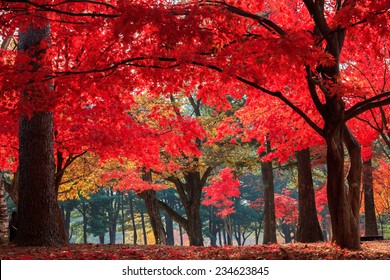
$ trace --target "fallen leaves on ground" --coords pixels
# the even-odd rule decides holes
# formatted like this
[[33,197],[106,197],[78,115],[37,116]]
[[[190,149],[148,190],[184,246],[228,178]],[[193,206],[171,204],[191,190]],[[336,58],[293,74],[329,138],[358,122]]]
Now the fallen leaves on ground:
[[4,260],[21,259],[25,260],[34,259],[48,260],[50,259],[97,260],[97,259],[114,260],[207,260],[211,259],[216,260],[255,260],[259,259],[276,260],[286,260],[293,259],[306,260],[310,259],[319,260],[350,259],[356,260],[375,259],[390,259],[390,240],[383,241],[364,242],[362,245],[362,250],[353,251],[340,248],[332,243],[323,243],[305,244],[301,243],[289,244],[281,244],[246,246],[202,247],[188,247],[174,246],[152,245],[145,246],[141,245],[112,245],[90,244],[72,244],[66,247],[17,247],[13,245],[0,245],[0,259]]

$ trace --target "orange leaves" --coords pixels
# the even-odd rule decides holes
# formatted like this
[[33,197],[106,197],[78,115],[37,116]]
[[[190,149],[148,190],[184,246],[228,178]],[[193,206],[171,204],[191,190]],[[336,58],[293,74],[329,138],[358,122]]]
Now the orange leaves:
[[390,163],[383,160],[378,160],[379,168],[373,172],[374,184],[374,191],[375,205],[377,214],[381,215],[385,214],[389,215],[390,213],[390,173],[389,175],[390,169]]

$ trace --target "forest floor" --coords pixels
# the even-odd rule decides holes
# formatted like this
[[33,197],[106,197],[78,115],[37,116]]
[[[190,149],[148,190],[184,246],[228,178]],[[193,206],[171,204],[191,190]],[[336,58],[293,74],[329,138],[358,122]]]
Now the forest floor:
[[275,260],[287,260],[291,259],[306,260],[310,259],[319,260],[350,259],[354,260],[377,259],[383,259],[390,260],[390,240],[378,241],[362,242],[362,250],[354,251],[342,249],[331,243],[326,243],[302,244],[304,243],[246,246],[204,247],[192,247],[149,245],[145,246],[141,245],[108,245],[86,244],[72,244],[66,247],[17,247],[13,245],[0,245],[0,260],[21,259],[39,259],[43,260],[56,259],[90,260],[99,259],[142,260],[208,260],[212,259],[223,260],[256,260],[260,259]]

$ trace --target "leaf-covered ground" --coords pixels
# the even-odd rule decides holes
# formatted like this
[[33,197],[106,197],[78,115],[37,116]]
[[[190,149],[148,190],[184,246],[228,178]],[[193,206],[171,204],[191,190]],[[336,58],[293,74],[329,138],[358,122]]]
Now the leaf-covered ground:
[[365,259],[390,259],[390,240],[383,241],[363,242],[361,251],[353,251],[342,249],[330,243],[301,244],[303,243],[271,245],[247,246],[240,247],[236,246],[222,247],[190,247],[168,246],[151,245],[147,246],[127,245],[115,245],[75,244],[65,247],[18,247],[10,245],[0,245],[0,259],[6,260],[13,259],[41,259],[45,260],[52,259],[107,259],[138,260],[159,260],[176,259],[180,260],[229,259],[254,260],[259,259],[275,259],[279,260],[298,259],[302,260],[313,259],[319,260],[326,259],[352,259],[356,260]]

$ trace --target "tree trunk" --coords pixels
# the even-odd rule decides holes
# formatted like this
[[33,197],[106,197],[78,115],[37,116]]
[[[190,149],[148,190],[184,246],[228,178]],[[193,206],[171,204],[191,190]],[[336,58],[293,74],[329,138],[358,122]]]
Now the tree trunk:
[[[32,111],[30,116],[22,115],[20,119],[19,132],[19,161],[20,167],[18,201],[18,234],[15,240],[15,243],[22,246],[48,246],[67,245],[68,241],[59,229],[64,228],[63,219],[58,219],[61,215],[54,186],[55,174],[54,151],[54,122],[53,113],[42,108],[43,111]],[[45,50],[39,48],[41,43],[47,41],[50,33],[49,25],[47,25],[41,29],[31,26],[24,31],[19,31],[19,38],[18,51],[26,53],[32,59],[30,64],[33,68],[33,71],[38,71],[41,66],[38,62],[42,61],[45,54]],[[31,81],[26,86],[26,91],[22,93],[21,102],[30,104],[30,98],[41,95],[33,88],[37,85],[42,85],[42,81]],[[28,90],[32,91],[27,94]]]
[[126,242],[125,229],[125,225],[124,208],[124,194],[122,191],[120,195],[121,201],[121,221],[122,237],[122,244],[125,244]]
[[365,236],[374,235],[378,235],[378,231],[375,210],[375,206],[373,188],[373,170],[372,163],[371,159],[364,162],[363,173],[363,179],[364,201],[365,223]]
[[104,244],[105,242],[105,234],[101,233],[100,235],[99,233],[99,242],[100,244]]
[[238,247],[239,246],[242,246],[241,233],[241,228],[240,224],[234,223],[234,232],[235,238],[237,242]]
[[137,238],[138,240],[137,231],[135,220],[134,209],[133,204],[133,200],[131,195],[130,192],[128,196],[129,200],[130,214],[132,223],[133,231],[133,244],[137,244]]
[[19,134],[20,144],[19,154],[20,164],[18,218],[18,234],[15,241],[18,245],[27,246],[47,246],[66,245],[67,241],[59,230],[59,226],[63,227],[63,222],[57,200],[54,187],[53,129],[53,114],[48,112],[35,112],[29,120],[27,116],[21,117]]
[[166,239],[167,245],[174,245],[174,238],[173,225],[173,221],[168,214],[165,214],[164,218],[165,218],[166,229],[167,241]]
[[153,190],[146,190],[139,194],[139,195],[145,202],[146,208],[149,216],[150,224],[151,224],[155,239],[155,243],[158,244],[166,244],[166,237],[164,228],[161,217],[160,210],[158,202],[156,195],[156,192]]
[[88,220],[87,213],[87,206],[84,199],[82,201],[82,209],[83,223],[83,243],[86,244],[88,243],[87,236],[88,238],[87,229]]
[[190,208],[187,212],[188,221],[188,227],[187,234],[189,238],[190,244],[190,246],[203,246],[202,224],[201,222],[200,211],[200,193],[199,195],[199,199],[195,198],[194,199]]
[[323,237],[322,233],[321,228],[318,221],[316,208],[313,182],[311,168],[310,150],[308,148],[301,151],[296,152],[297,163],[298,167],[298,177],[299,211],[298,222],[297,241],[299,242],[308,243],[312,242],[323,241]]
[[64,208],[65,212],[64,219],[65,228],[68,240],[69,240],[70,236],[70,226],[71,218],[71,214],[72,208],[67,205],[65,205],[65,210]]
[[183,246],[184,245],[183,238],[183,232],[182,227],[179,223],[179,227],[180,241],[180,246]]
[[[355,159],[356,151],[353,150],[349,131],[341,124],[336,121],[334,122],[330,121],[326,122],[325,127],[327,147],[327,165],[328,169],[327,180],[327,195],[332,228],[332,238],[341,248],[360,249],[360,233],[358,215],[358,208],[355,204],[359,202],[359,192],[357,192],[357,202],[356,199],[356,187],[359,191],[359,186],[350,175],[359,176],[359,166]],[[350,153],[351,165],[348,178],[349,184],[349,190],[346,189],[344,181],[344,149],[343,142],[344,137],[348,137],[350,142],[346,143]]]
[[0,226],[0,244],[5,244],[9,242],[8,229],[8,220],[7,205],[5,197],[4,180],[2,175],[0,179],[1,180],[0,189],[0,219],[1,223]]
[[274,197],[274,186],[273,181],[274,179],[272,167],[272,162],[261,162],[262,179],[264,187],[264,231],[263,244],[277,243],[276,234],[275,210]]
[[230,246],[233,245],[232,234],[233,236],[233,229],[231,220],[229,216],[228,217],[224,219],[225,227],[226,231],[226,238],[227,244],[225,244]]
[[143,233],[144,245],[147,245],[147,234],[146,230],[145,221],[144,213],[141,209],[141,221]]

